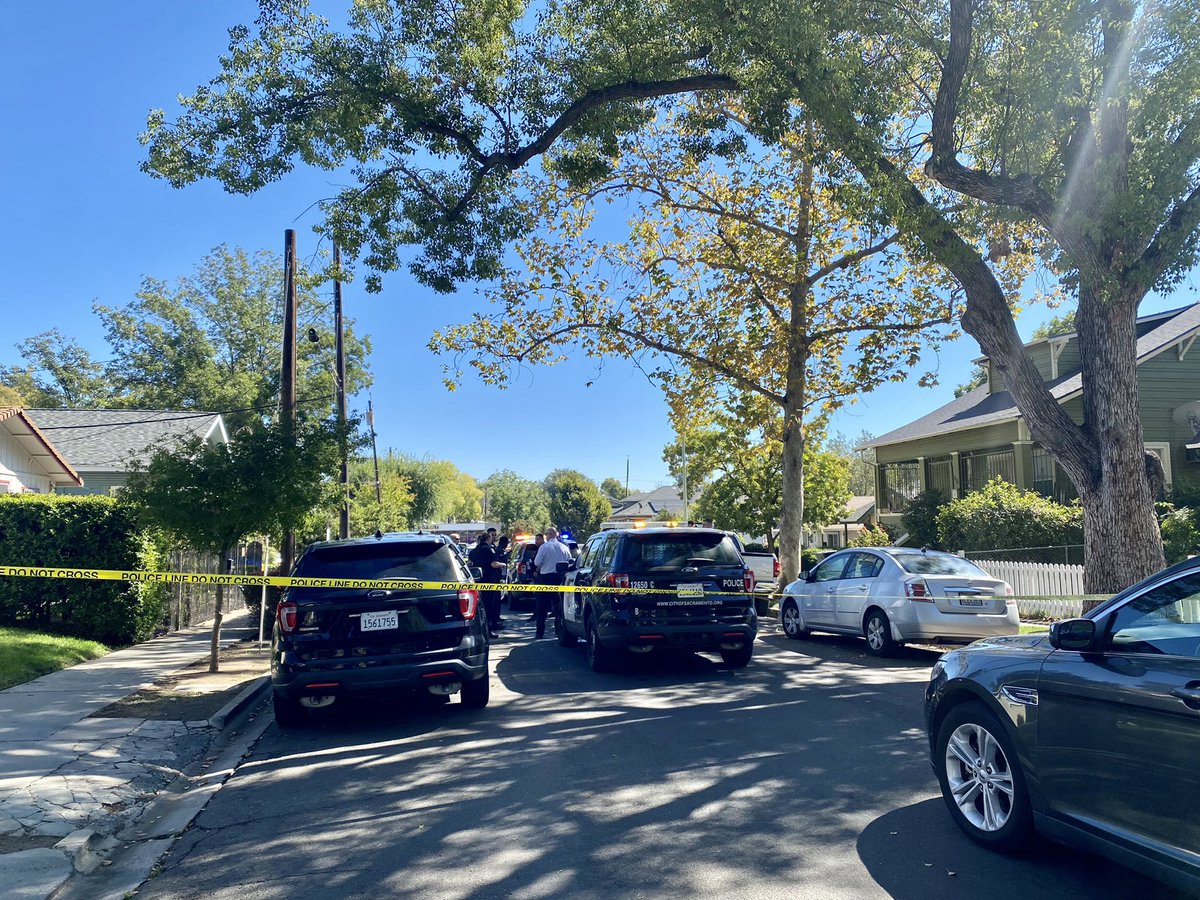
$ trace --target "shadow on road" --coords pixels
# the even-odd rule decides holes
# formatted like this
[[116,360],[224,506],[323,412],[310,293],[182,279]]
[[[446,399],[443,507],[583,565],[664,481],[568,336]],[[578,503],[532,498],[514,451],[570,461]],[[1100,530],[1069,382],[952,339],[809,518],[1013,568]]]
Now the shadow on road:
[[857,842],[858,854],[876,882],[896,900],[923,900],[967,896],[975,900],[1007,900],[1018,895],[1024,900],[1070,897],[1151,897],[1164,900],[1186,896],[1108,860],[1046,841],[1038,844],[1030,853],[1014,857],[993,853],[971,842],[954,824],[939,797],[897,809],[874,820],[863,831]]

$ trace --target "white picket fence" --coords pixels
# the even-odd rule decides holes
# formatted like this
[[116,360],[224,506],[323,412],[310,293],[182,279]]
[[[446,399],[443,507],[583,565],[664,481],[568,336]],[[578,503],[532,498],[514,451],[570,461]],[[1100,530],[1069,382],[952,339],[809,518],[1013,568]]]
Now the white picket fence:
[[1043,619],[1060,619],[1081,616],[1085,599],[1083,566],[1074,565],[975,559],[971,560],[994,577],[1002,579],[1012,586],[1022,618]]

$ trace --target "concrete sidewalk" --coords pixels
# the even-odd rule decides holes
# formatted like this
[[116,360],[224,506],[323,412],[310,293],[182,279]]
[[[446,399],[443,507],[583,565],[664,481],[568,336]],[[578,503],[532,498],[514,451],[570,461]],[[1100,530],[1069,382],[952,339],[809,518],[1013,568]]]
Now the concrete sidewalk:
[[[211,625],[201,625],[121,650],[0,692],[0,896],[42,898],[54,890],[78,863],[81,843],[90,848],[136,821],[149,802],[182,774],[180,770],[207,750],[216,732],[209,722],[151,721],[133,718],[89,718],[93,713],[206,657],[210,649]],[[245,637],[252,624],[245,610],[228,614],[223,625],[223,645]]]

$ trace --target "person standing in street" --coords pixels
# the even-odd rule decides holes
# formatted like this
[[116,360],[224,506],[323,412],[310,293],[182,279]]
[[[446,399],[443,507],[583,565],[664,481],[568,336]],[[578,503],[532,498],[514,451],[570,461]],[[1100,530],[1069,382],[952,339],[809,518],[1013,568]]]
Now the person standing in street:
[[[569,549],[559,541],[557,529],[552,526],[545,530],[545,543],[538,549],[534,560],[537,576],[537,583],[547,585],[563,585],[566,577],[558,571],[558,564],[563,563],[570,563],[572,558]],[[536,630],[535,639],[543,638],[545,633],[545,623],[552,603],[556,603],[561,594],[549,591],[538,591],[536,597]]]
[[[491,545],[487,532],[482,532],[478,535],[477,542],[468,555],[471,565],[482,570],[482,582],[486,584],[496,584],[501,580],[504,563],[498,561],[494,549]],[[486,588],[481,591],[481,599],[488,619],[489,637],[493,638],[497,637],[497,620],[499,616],[499,591]]]

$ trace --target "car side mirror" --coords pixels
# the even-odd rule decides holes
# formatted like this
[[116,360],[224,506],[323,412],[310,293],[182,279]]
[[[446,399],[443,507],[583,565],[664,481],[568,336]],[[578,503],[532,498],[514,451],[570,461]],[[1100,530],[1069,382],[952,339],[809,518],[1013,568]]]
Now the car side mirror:
[[1096,628],[1094,620],[1083,618],[1074,618],[1051,624],[1049,642],[1053,648],[1063,650],[1086,651],[1092,649],[1096,635]]
[[482,568],[476,566],[472,566],[469,570],[471,577],[476,580],[480,580],[483,576]]
[[811,574],[808,570],[803,570],[799,572],[798,579],[805,582],[809,582],[811,579]]

